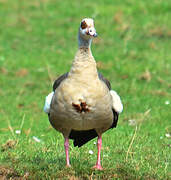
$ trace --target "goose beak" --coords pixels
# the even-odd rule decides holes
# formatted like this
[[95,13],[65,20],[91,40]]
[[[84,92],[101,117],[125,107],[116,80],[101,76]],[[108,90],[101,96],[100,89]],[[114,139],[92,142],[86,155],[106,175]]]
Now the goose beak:
[[96,29],[93,27],[92,27],[88,28],[87,36],[88,35],[92,37],[97,37]]
[[95,32],[93,36],[94,37],[98,37],[98,34]]

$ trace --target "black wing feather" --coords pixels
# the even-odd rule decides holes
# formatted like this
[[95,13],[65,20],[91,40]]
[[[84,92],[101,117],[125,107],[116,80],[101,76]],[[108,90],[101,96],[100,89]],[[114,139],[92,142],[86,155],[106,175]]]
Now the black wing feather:
[[[95,129],[90,129],[92,130],[87,130],[81,131],[71,130],[69,137],[69,138],[74,140],[74,146],[76,146],[80,147],[89,141],[93,139],[98,136],[97,131],[96,133]],[[68,77],[68,72],[62,75],[57,79],[55,81],[53,85],[53,91],[57,90],[56,89],[60,84],[60,83]],[[112,108],[113,114],[113,122],[110,128],[108,129],[115,128],[117,126],[118,118],[119,114],[113,109]],[[105,78],[104,78],[102,74],[98,72],[98,76],[100,80],[101,80],[105,83],[109,90],[111,90],[111,85],[109,81]]]
[[57,79],[55,81],[53,85],[53,91],[57,90],[56,89],[60,84],[60,83],[68,77],[68,72],[62,75]]
[[89,130],[81,131],[71,130],[69,137],[69,138],[74,140],[74,146],[76,146],[80,147],[89,141],[93,139],[98,136],[97,132],[93,129]]
[[109,90],[111,90],[111,85],[108,79],[104,78],[104,76],[100,73],[98,71],[98,76],[100,80],[101,80],[105,83]]

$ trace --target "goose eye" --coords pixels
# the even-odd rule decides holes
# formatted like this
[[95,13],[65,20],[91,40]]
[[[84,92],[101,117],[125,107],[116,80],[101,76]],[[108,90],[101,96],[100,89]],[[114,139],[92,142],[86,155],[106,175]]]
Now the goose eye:
[[87,25],[85,21],[84,21],[82,22],[81,23],[81,28],[83,29],[87,28]]

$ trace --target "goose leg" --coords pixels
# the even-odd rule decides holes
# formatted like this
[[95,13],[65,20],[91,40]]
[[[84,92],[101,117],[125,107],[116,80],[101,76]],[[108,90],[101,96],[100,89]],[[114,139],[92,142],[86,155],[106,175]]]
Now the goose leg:
[[100,136],[102,135],[98,136],[97,144],[98,152],[97,160],[96,164],[93,168],[98,170],[102,170],[103,169],[101,165],[101,158],[100,158],[102,143],[102,136]]
[[70,167],[69,156],[69,138],[65,138],[64,146],[65,150],[66,158],[66,166],[69,167]]

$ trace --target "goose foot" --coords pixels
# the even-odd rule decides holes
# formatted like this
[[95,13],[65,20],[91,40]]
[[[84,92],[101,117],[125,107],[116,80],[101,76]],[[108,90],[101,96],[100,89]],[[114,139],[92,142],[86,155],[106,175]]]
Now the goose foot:
[[101,165],[95,165],[95,167],[94,165],[92,169],[97,170],[103,170],[103,169]]

